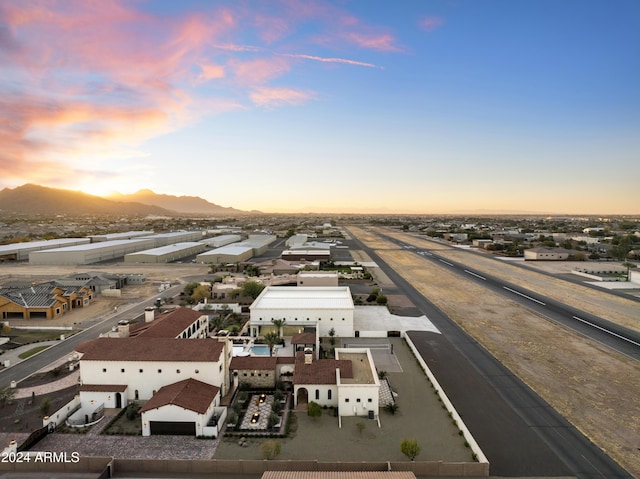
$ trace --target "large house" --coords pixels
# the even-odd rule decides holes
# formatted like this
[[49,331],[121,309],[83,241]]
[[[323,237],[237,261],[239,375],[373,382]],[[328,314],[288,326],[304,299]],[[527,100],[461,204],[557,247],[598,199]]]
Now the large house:
[[54,281],[30,285],[17,285],[0,287],[0,316],[3,320],[12,319],[53,319],[75,308],[81,308],[89,305],[94,296],[94,292],[89,287],[83,286],[64,285]]
[[131,401],[147,401],[141,412],[143,416],[143,435],[162,433],[182,434],[187,432],[196,434],[217,436],[218,428],[203,429],[207,423],[216,423],[220,415],[220,398],[229,391],[229,378],[228,374],[232,350],[226,340],[219,340],[205,337],[208,325],[207,317],[198,312],[185,308],[181,308],[153,319],[153,312],[147,311],[146,322],[133,325],[121,324],[118,329],[118,337],[104,337],[85,342],[76,348],[80,356],[80,396],[81,410],[75,415],[89,422],[99,408],[123,408]]
[[250,335],[255,338],[275,329],[273,320],[284,320],[285,324],[280,332],[282,336],[288,337],[305,332],[314,332],[316,336],[316,347],[320,337],[328,337],[332,334],[336,337],[354,337],[354,306],[349,287],[277,287],[267,286],[256,299],[250,307]]
[[[80,396],[82,410],[75,415],[89,423],[100,407],[121,408],[131,401],[144,401],[141,411],[143,435],[160,434],[191,434],[216,437],[226,410],[220,406],[223,397],[244,382],[254,388],[274,388],[276,380],[287,378],[293,382],[294,403],[296,407],[314,400],[323,406],[337,407],[338,417],[357,416],[378,417],[380,385],[370,349],[336,348],[335,359],[318,359],[316,355],[320,337],[354,337],[354,307],[349,287],[266,287],[251,306],[250,332],[253,339],[277,328],[282,336],[290,338],[294,351],[290,357],[232,356],[231,341],[206,337],[208,321],[200,312],[184,308],[155,317],[152,310],[147,310],[144,323],[118,325],[117,337],[99,338],[82,344],[76,349],[82,356],[80,361],[81,385]],[[285,320],[281,324],[273,320]]]

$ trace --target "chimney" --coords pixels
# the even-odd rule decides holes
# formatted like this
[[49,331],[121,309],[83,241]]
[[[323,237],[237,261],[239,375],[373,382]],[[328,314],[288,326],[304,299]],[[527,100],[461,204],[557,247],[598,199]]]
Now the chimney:
[[148,323],[153,321],[155,317],[155,308],[151,306],[149,306],[145,308],[145,323]]
[[129,337],[129,322],[124,320],[118,322],[118,336],[121,338],[125,338]]
[[304,350],[304,357],[305,361],[304,364],[311,364],[313,360],[313,352],[312,348],[308,347],[307,346]]

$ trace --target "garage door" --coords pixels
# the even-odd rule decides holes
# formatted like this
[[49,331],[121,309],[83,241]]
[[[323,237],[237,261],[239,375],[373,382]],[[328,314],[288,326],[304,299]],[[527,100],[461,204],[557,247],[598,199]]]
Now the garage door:
[[171,422],[151,421],[150,423],[151,435],[183,435],[196,436],[196,427],[195,422]]

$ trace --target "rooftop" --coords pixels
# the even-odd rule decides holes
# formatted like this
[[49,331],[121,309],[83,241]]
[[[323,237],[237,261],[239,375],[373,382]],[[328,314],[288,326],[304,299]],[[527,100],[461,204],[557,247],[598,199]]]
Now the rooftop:
[[295,287],[283,286],[277,287],[267,286],[250,307],[250,309],[348,309],[354,309],[353,301],[349,287]]
[[173,361],[196,362],[219,362],[225,344],[214,339],[183,339],[144,337],[140,336],[133,338],[99,338],[82,343],[75,350],[83,354],[82,360],[111,361],[159,361],[166,362]]
[[209,407],[219,392],[219,388],[215,386],[193,379],[186,379],[160,388],[156,394],[152,396],[140,410],[141,413],[167,405],[175,405],[202,414],[206,413]]

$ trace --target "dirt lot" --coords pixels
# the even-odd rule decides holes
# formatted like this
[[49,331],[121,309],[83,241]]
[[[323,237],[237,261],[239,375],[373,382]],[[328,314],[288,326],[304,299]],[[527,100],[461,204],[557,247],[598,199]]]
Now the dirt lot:
[[[637,362],[537,315],[515,303],[410,252],[403,250],[373,234],[356,227],[349,227],[350,232],[377,252],[383,260],[464,329],[594,442],[636,477],[640,477],[640,388],[640,366]],[[565,302],[582,300],[582,296],[591,295],[591,290],[585,295],[584,288],[575,290],[572,284],[560,299]],[[591,302],[595,307],[608,309],[607,297],[602,303]],[[618,312],[621,322],[630,320],[622,313]],[[439,254],[446,252],[447,246],[443,245]],[[453,255],[463,252],[448,252]]]

